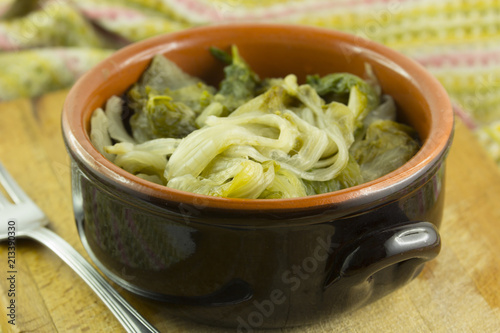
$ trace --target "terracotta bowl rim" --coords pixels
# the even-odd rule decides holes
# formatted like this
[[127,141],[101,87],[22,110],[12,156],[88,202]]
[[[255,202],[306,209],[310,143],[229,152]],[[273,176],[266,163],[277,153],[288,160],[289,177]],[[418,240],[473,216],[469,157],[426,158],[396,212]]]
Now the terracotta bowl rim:
[[[134,43],[117,51],[90,70],[79,79],[70,90],[63,106],[62,119],[63,136],[69,153],[102,179],[129,192],[180,204],[187,204],[224,210],[263,211],[288,211],[314,209],[321,207],[356,201],[371,195],[380,198],[381,194],[408,185],[410,181],[420,177],[444,156],[451,143],[454,119],[451,103],[446,92],[440,83],[422,66],[415,61],[400,53],[379,43],[363,39],[358,36],[334,30],[307,26],[273,23],[227,23],[191,28],[176,32],[153,37],[143,41]],[[425,85],[432,87],[433,95],[427,97],[432,113],[432,123],[429,136],[415,156],[400,168],[378,179],[339,191],[305,197],[285,199],[241,199],[214,197],[175,190],[146,181],[129,173],[115,165],[98,152],[92,145],[83,125],[82,119],[85,108],[80,101],[88,96],[88,91],[99,74],[116,65],[116,59],[126,59],[119,69],[123,70],[139,53],[153,55],[155,47],[182,38],[188,38],[205,33],[209,36],[225,29],[238,29],[242,31],[271,30],[291,37],[298,33],[305,33],[316,36],[327,36],[355,46],[370,50],[398,65],[410,74],[409,81],[414,77],[419,77],[418,87]],[[78,117],[72,116],[76,109]]]

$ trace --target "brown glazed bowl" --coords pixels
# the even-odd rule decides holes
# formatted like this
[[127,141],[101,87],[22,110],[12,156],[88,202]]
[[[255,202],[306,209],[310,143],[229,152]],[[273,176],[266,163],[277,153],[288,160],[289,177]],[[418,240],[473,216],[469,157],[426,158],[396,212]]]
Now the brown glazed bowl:
[[[453,134],[453,113],[447,94],[439,83],[421,65],[386,47],[345,33],[308,27],[270,24],[238,24],[202,27],[165,35],[134,44],[119,51],[91,70],[74,85],[65,102],[62,119],[64,137],[72,162],[72,187],[75,217],[83,244],[99,268],[112,280],[127,290],[183,317],[213,325],[230,326],[244,333],[258,328],[279,328],[300,325],[362,307],[401,287],[416,277],[426,261],[433,259],[440,250],[439,227],[443,209],[445,159]],[[295,199],[231,199],[199,195],[175,190],[140,179],[124,171],[107,160],[93,147],[89,139],[89,125],[92,112],[103,105],[110,96],[121,94],[137,80],[155,54],[162,53],[188,72],[216,85],[222,76],[222,65],[207,52],[210,45],[225,49],[236,43],[242,55],[261,77],[281,77],[293,72],[302,81],[306,75],[345,72],[363,75],[365,63],[369,63],[380,82],[384,92],[393,96],[399,109],[399,118],[416,128],[423,143],[418,153],[402,167],[379,179],[341,191]]]

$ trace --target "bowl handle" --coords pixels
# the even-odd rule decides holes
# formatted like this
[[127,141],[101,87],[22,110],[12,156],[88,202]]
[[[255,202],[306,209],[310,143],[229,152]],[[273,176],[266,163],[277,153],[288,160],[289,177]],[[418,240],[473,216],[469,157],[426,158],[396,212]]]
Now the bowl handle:
[[336,282],[343,279],[350,279],[352,284],[357,282],[361,283],[368,280],[377,272],[392,265],[399,264],[410,260],[414,263],[410,265],[412,270],[409,279],[413,278],[422,264],[434,258],[438,255],[441,246],[440,237],[436,227],[432,223],[426,222],[414,222],[371,233],[343,248],[335,256],[338,260],[334,261],[333,268],[329,277],[325,282],[325,288]]

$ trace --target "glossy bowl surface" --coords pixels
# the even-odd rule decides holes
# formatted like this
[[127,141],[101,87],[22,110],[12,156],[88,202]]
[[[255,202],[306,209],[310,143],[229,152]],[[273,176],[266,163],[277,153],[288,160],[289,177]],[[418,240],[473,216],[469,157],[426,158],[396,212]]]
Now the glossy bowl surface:
[[[284,327],[304,324],[322,317],[336,315],[365,305],[404,285],[416,276],[424,263],[438,255],[440,244],[438,229],[441,219],[443,200],[444,162],[452,138],[453,114],[447,94],[437,80],[418,64],[393,50],[348,34],[310,27],[272,24],[230,24],[191,29],[150,39],[122,49],[87,73],[71,90],[64,106],[62,123],[64,137],[72,162],[73,199],[76,220],[84,245],[97,264],[110,278],[132,292],[157,301],[160,306],[190,318],[211,324],[236,327],[242,330],[264,327]],[[207,52],[210,45],[226,49],[232,44],[238,45],[241,54],[261,77],[281,77],[293,72],[302,81],[306,75],[345,72],[363,75],[366,62],[371,65],[385,93],[394,97],[402,120],[416,128],[423,143],[419,152],[404,166],[379,179],[341,191],[302,198],[265,200],[233,199],[203,196],[170,189],[146,181],[127,173],[104,158],[89,142],[90,115],[112,95],[120,95],[137,80],[155,54],[162,53],[188,72],[216,85],[222,76],[222,66]]]

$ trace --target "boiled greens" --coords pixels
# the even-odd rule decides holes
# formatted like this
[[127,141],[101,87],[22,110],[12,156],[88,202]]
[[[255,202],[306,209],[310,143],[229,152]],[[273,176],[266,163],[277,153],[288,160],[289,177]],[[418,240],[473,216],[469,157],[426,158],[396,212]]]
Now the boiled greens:
[[281,78],[260,78],[241,56],[237,46],[232,46],[229,52],[214,48],[209,49],[213,56],[225,64],[224,77],[218,87],[211,86],[181,70],[178,66],[161,55],[156,56],[137,82],[123,96],[110,98],[104,109],[95,110],[91,123],[91,139],[96,148],[109,159],[125,170],[139,177],[174,189],[213,196],[256,199],[272,199],[289,198],[326,193],[354,186],[382,176],[396,169],[408,161],[419,150],[419,141],[413,129],[396,121],[396,107],[392,97],[383,94],[371,70],[367,67],[368,79],[363,79],[350,73],[333,73],[322,77],[317,75],[307,77],[305,84],[300,84],[293,73]]

